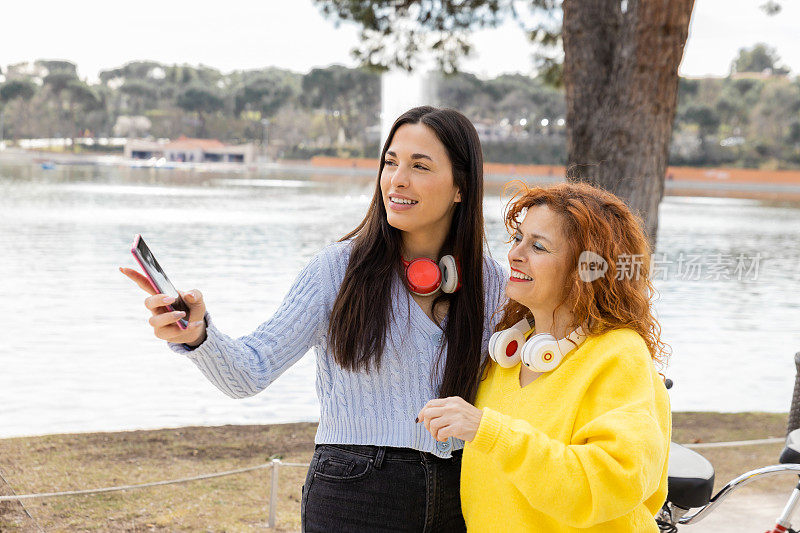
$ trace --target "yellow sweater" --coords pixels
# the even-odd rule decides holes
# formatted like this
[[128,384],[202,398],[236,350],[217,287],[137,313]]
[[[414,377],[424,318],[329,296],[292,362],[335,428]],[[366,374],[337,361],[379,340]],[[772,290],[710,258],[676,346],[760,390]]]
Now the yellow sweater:
[[590,337],[566,356],[559,367],[521,389],[519,382],[520,365],[507,369],[492,364],[479,388],[475,404],[484,413],[475,439],[464,447],[461,481],[462,508],[469,531],[540,532],[658,532],[654,518],[667,494],[667,463],[671,429],[671,413],[666,389],[652,362],[644,340],[632,329],[619,329]]

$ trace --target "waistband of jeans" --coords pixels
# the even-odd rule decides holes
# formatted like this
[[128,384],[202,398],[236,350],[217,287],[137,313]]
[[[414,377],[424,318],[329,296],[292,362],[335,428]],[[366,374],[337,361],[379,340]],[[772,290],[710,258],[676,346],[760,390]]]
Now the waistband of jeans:
[[[322,446],[343,450],[352,453],[369,457],[377,457],[382,454],[384,460],[419,461],[417,460],[440,461],[447,461],[451,459],[442,458],[430,453],[410,448],[390,447],[385,446],[342,444],[327,444],[323,443],[315,445],[315,450]],[[452,452],[453,457],[460,457],[463,450],[459,449]]]

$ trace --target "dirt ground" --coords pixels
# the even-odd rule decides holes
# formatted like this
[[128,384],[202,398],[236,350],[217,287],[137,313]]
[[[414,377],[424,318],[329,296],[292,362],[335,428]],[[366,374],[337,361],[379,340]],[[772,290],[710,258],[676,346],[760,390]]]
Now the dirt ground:
[[[0,495],[51,492],[134,484],[186,477],[258,465],[277,457],[286,462],[308,463],[313,452],[316,424],[297,423],[263,426],[192,427],[146,431],[57,435],[0,440]],[[270,483],[269,468],[215,479],[102,494],[24,500],[24,506],[17,502],[0,502],[0,531],[82,531],[224,531],[228,532],[267,530]],[[750,485],[723,503],[718,510],[696,526],[686,526],[685,531],[719,532],[766,530],[780,512],[797,480],[792,475]],[[673,413],[673,441],[682,443],[728,441],[781,437],[785,434],[786,415],[765,413]],[[716,466],[716,490],[744,471],[777,462],[782,444],[699,450]],[[301,487],[305,477],[305,468],[280,468],[276,531],[298,531]]]

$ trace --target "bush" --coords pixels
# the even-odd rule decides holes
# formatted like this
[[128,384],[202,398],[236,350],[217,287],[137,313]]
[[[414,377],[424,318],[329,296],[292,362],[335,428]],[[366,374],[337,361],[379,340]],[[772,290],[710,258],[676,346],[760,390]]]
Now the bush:
[[531,164],[546,164],[561,165],[565,164],[567,159],[565,138],[561,136],[538,136],[534,139],[523,142],[505,141],[483,142],[484,161],[496,163]]
[[348,158],[377,158],[380,153],[380,149],[376,143],[365,147],[360,145],[354,146],[351,145],[340,147],[331,146],[319,147],[300,145],[287,148],[280,153],[280,158],[287,159],[306,160],[316,156],[324,156]]

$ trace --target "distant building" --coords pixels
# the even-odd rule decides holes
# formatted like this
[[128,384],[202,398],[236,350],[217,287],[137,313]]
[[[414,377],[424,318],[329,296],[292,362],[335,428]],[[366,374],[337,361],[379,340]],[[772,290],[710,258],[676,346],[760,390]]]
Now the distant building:
[[213,162],[238,163],[247,164],[254,162],[256,155],[255,145],[249,143],[241,145],[227,145],[216,139],[196,139],[183,136],[172,142],[159,142],[137,139],[131,139],[126,144],[124,153],[126,158],[139,159],[163,158],[171,162],[188,162],[192,163]]
[[128,139],[124,147],[124,156],[129,159],[142,159],[146,160],[154,157],[158,158],[163,157],[163,149],[164,143],[139,139]]

